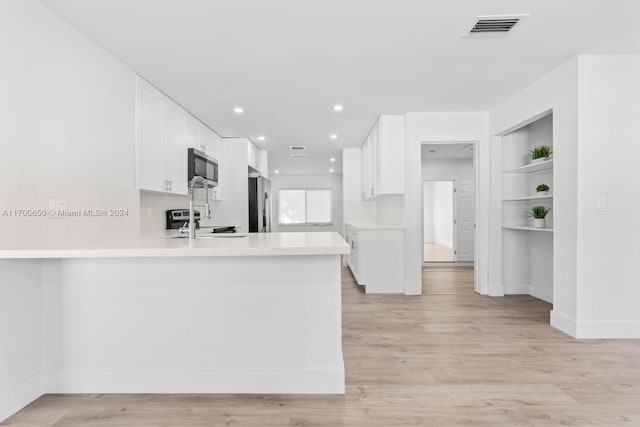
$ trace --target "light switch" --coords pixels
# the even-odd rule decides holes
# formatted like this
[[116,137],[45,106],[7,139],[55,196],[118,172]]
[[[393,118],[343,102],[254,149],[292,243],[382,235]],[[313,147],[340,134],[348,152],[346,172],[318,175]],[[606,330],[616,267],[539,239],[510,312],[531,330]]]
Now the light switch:
[[600,197],[598,200],[598,210],[601,211],[607,211],[608,209],[608,202],[606,197]]
[[147,217],[151,217],[152,215],[152,208],[146,208],[146,215]]

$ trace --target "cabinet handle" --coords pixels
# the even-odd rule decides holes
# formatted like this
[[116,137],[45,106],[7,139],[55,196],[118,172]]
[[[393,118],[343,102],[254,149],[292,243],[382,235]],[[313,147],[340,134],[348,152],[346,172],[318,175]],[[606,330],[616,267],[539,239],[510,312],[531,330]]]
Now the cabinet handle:
[[355,246],[353,240],[351,243],[351,248],[354,249],[355,249]]
[[375,190],[372,186],[371,190],[371,194],[372,196],[375,195]]
[[171,191],[172,187],[172,181],[170,180],[166,181],[168,182],[168,190],[166,191]]

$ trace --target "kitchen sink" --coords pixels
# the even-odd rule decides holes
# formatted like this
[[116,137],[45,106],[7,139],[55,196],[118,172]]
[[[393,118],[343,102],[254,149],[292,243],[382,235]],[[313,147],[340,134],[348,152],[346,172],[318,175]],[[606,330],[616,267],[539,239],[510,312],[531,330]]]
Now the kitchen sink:
[[[205,238],[239,238],[248,237],[248,233],[208,233],[204,234],[196,235],[196,239]],[[188,238],[188,234],[174,236],[171,238],[177,239]]]

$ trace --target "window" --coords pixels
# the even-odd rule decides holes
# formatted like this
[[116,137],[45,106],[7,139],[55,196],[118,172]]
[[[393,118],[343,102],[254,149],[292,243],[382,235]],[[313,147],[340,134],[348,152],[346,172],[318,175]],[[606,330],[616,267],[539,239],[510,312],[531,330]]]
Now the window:
[[331,189],[283,189],[279,191],[279,200],[278,221],[280,225],[297,225],[320,224],[327,225],[331,224]]

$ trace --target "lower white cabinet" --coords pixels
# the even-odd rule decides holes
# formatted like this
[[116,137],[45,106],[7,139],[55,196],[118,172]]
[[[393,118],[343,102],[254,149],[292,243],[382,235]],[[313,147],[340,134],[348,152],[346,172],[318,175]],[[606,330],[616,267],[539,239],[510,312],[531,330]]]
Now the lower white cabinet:
[[346,223],[345,228],[345,237],[352,250],[346,257],[346,261],[358,284],[364,286],[366,293],[404,293],[404,265],[403,261],[404,245],[404,227],[392,225],[360,224]]

